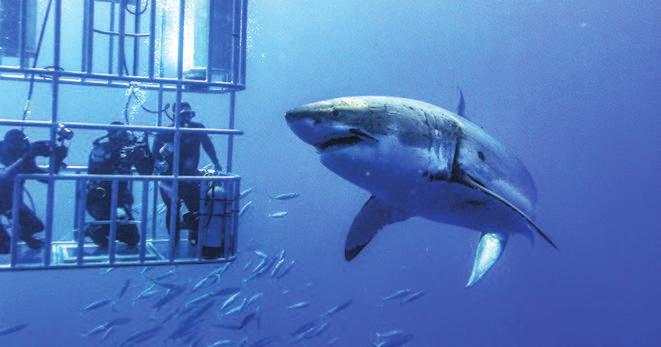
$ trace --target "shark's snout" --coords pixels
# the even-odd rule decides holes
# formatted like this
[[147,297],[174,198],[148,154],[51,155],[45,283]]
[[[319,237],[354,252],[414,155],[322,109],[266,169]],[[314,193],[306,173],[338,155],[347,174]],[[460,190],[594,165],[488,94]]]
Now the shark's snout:
[[320,152],[349,147],[361,143],[368,141],[376,141],[376,138],[360,128],[342,121],[338,116],[340,112],[337,108],[335,104],[327,102],[320,102],[305,105],[291,110],[285,113],[285,118],[289,126],[298,137],[305,142],[313,146]]

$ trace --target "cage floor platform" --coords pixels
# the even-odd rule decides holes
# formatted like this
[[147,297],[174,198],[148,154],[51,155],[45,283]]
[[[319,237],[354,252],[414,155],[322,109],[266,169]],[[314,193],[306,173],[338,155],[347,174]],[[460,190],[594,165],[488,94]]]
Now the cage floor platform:
[[140,261],[140,246],[128,246],[118,242],[115,247],[115,258],[114,263],[110,264],[110,259],[107,247],[100,247],[91,242],[85,242],[83,249],[83,264],[78,264],[78,243],[74,241],[57,241],[52,243],[51,247],[52,253],[50,266],[44,264],[44,249],[32,250],[24,242],[17,243],[17,257],[15,266],[11,267],[11,258],[9,254],[0,255],[0,271],[7,270],[25,270],[100,267],[159,265],[224,262],[233,260],[234,256],[209,259],[198,257],[198,246],[190,244],[187,240],[182,240],[175,245],[175,256],[172,262],[169,257],[169,242],[166,238],[161,240],[146,240],[144,261]]

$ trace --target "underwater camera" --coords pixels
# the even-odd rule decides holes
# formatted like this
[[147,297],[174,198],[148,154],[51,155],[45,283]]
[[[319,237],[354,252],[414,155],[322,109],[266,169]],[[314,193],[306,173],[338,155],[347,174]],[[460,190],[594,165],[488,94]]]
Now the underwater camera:
[[58,125],[56,131],[57,139],[58,141],[71,140],[74,136],[74,131],[69,128],[65,127],[63,123],[58,123]]

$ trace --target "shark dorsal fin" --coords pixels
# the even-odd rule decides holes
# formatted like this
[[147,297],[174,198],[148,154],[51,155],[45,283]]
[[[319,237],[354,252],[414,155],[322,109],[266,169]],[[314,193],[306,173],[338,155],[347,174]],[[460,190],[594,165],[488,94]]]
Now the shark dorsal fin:
[[464,173],[463,178],[463,182],[472,187],[479,190],[488,195],[496,199],[511,209],[519,215],[524,218],[528,226],[540,235],[546,242],[550,244],[553,248],[558,249],[555,243],[534,223],[530,217],[529,217],[522,211],[504,198],[492,191],[469,175]]
[[456,113],[461,116],[467,119],[468,119],[465,114],[465,102],[463,93],[461,89],[462,88],[458,88],[459,94],[459,99],[458,104],[456,109]]
[[353,222],[351,226],[345,242],[345,260],[350,261],[362,251],[372,239],[384,226],[405,220],[409,217],[399,211],[392,208],[379,199],[372,195],[369,200],[365,203]]

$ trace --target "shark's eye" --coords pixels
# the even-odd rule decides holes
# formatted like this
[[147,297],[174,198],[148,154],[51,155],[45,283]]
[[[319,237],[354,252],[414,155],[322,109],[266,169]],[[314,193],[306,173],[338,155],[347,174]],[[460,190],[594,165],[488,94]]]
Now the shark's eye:
[[331,113],[333,117],[337,117],[339,115],[339,111],[335,109],[331,112]]
[[480,160],[485,161],[486,158],[485,157],[484,153],[482,151],[478,151],[478,156]]

